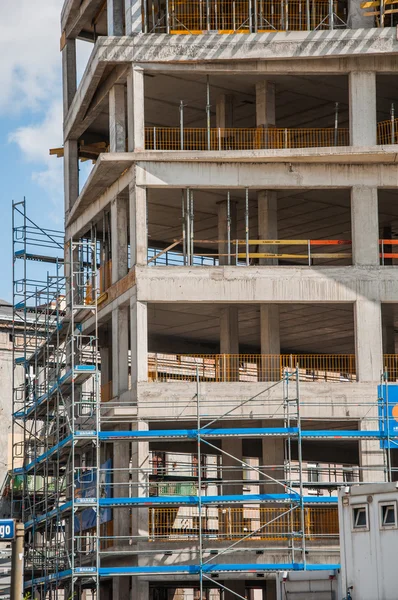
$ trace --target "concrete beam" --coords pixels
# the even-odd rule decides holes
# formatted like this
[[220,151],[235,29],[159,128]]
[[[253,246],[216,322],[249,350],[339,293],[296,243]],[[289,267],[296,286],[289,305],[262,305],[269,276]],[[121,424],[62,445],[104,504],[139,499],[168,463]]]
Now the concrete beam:
[[136,164],[136,179],[137,185],[152,188],[174,187],[179,188],[220,188],[229,189],[238,188],[263,189],[267,188],[278,189],[291,189],[316,188],[323,189],[350,188],[354,186],[385,188],[398,188],[398,171],[394,165],[382,164],[375,164],[371,166],[366,164],[320,164],[316,163],[296,164],[288,162],[282,163],[276,163],[261,161],[255,162],[250,151],[248,159],[252,156],[251,162],[227,162],[226,152],[219,162],[151,162],[141,161]]
[[[239,419],[253,421],[253,419],[266,419],[268,414],[274,414],[275,423],[283,417],[283,392],[281,384],[270,388],[270,382],[249,383],[245,382],[217,383],[200,382],[201,397],[211,399],[210,405],[206,402],[201,402],[201,413],[205,418],[222,416],[231,410],[230,419]],[[321,420],[328,419],[359,421],[365,417],[371,404],[377,405],[377,387],[374,383],[316,382],[300,382],[301,418]],[[138,384],[138,399],[139,411],[142,419],[172,421],[176,419],[197,419],[196,383],[181,382],[151,383],[147,382]],[[240,402],[256,396],[253,401],[241,406]],[[154,404],[157,408],[155,416],[153,411]]]
[[61,28],[65,33],[66,37],[71,38],[77,38],[85,25],[90,25],[93,18],[98,12],[103,4],[103,0],[70,0],[65,3],[61,16]]
[[[294,31],[251,34],[243,36],[238,34],[221,35],[217,33],[210,33],[205,36],[169,36],[161,34],[147,38],[139,36],[132,38],[126,37],[117,39],[110,37],[101,40],[102,47],[107,49],[102,58],[111,62],[160,63],[208,61],[274,61],[286,59],[310,58],[314,62],[319,58],[334,58],[367,55],[391,54],[397,52],[398,46],[394,28],[378,28],[380,29],[358,30],[342,29],[331,31]],[[314,70],[328,67],[320,64],[312,66]]]
[[201,302],[254,304],[271,303],[353,303],[360,299],[379,302],[396,303],[398,299],[398,281],[395,267],[377,267],[364,269],[360,267],[282,267],[277,266],[244,268],[240,267],[200,267],[136,267],[137,298],[143,302],[197,302],[199,297]]

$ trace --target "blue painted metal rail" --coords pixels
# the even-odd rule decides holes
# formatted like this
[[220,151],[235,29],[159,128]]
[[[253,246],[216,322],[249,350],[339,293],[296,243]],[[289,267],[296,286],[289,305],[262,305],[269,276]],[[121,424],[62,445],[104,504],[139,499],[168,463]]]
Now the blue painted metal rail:
[[51,574],[46,577],[41,577],[25,582],[25,589],[41,585],[55,581],[61,581],[69,578],[73,575],[81,577],[92,577],[98,575],[103,577],[135,575],[135,576],[162,575],[198,575],[202,572],[204,574],[227,573],[251,573],[293,571],[336,571],[340,568],[340,564],[315,564],[289,563],[246,563],[227,564],[208,563],[203,565],[182,565],[150,567],[133,566],[111,567],[100,567],[98,570],[94,567],[80,567],[70,570],[61,571],[55,574]]

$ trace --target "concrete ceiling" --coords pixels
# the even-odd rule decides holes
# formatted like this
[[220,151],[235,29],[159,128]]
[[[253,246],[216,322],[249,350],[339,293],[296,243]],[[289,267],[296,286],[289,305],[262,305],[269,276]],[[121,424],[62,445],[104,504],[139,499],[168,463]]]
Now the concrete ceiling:
[[[277,192],[278,222],[278,239],[351,239],[350,190],[339,190],[289,190]],[[181,203],[181,191],[170,189],[160,190],[150,189],[148,193],[148,220],[149,246],[165,247],[182,236]],[[218,240],[217,225],[218,203],[226,199],[227,193],[214,190],[194,190],[194,234],[196,240]],[[393,237],[398,234],[398,192],[391,190],[379,190],[379,222],[381,234],[386,227],[392,226]],[[244,238],[245,222],[245,209],[244,190],[231,193],[231,202],[237,202],[237,230],[238,238]],[[256,192],[251,191],[249,195],[250,231],[250,239],[257,239],[257,209]],[[198,243],[197,247],[207,247],[204,243]],[[335,251],[342,251],[337,246]]]
[[[280,332],[282,353],[354,353],[354,338],[353,307],[349,305],[314,305],[280,305]],[[150,350],[164,352],[195,352],[199,353],[212,351],[219,352],[219,328],[220,306],[199,303],[190,305],[172,304],[150,305],[148,315]],[[260,307],[240,305],[239,310],[239,330],[240,352],[260,353]]]
[[[339,102],[338,113],[339,127],[349,127],[348,96],[348,76],[277,76],[273,75],[269,80],[274,82],[276,87],[276,125],[280,127],[334,127],[335,103]],[[184,102],[184,127],[206,127],[206,76],[194,74],[190,75],[185,74],[151,73],[145,75],[145,126],[180,127],[180,101]],[[268,78],[255,76],[213,75],[209,78],[210,86],[211,126],[216,127],[216,102],[219,95],[228,94],[233,95],[233,127],[255,127],[255,83]],[[398,109],[398,84],[392,75],[380,75],[377,79],[377,121],[390,119],[391,104],[395,102]],[[85,135],[99,136],[107,141],[109,135],[109,109],[106,97],[101,111]],[[103,79],[107,79],[112,65],[103,74]]]

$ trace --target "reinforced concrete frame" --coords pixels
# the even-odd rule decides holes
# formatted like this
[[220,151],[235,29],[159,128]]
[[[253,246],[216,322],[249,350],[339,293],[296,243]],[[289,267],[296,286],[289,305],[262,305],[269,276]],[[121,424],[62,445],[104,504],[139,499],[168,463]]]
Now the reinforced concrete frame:
[[[394,472],[389,449],[398,439],[388,427],[377,427],[380,411],[380,404],[365,406],[369,423],[360,430],[313,430],[302,426],[298,364],[284,370],[282,381],[264,385],[264,391],[237,403],[220,416],[202,407],[203,396],[198,372],[196,376],[196,419],[191,428],[156,429],[156,416],[152,423],[141,421],[134,404],[117,401],[101,402],[99,380],[101,365],[98,338],[97,307],[99,293],[97,267],[99,246],[94,228],[90,240],[68,242],[62,259],[62,233],[41,229],[28,218],[24,201],[13,203],[14,297],[14,327],[20,324],[24,333],[22,347],[14,341],[12,502],[14,515],[25,523],[25,589],[35,598],[101,598],[101,584],[108,579],[129,578],[136,582],[160,577],[182,578],[189,586],[198,582],[201,593],[206,581],[239,598],[245,597],[227,583],[217,581],[217,576],[240,576],[264,573],[270,576],[285,571],[337,571],[339,563],[325,563],[316,558],[317,548],[310,549],[311,561],[307,557],[306,509],[312,506],[334,506],[338,499],[334,496],[311,496],[306,494],[303,476],[302,440],[353,440],[381,443],[384,462],[379,480],[390,481]],[[194,506],[198,516],[193,557],[178,564],[157,564],[152,550],[139,543],[148,537],[148,516],[141,516],[152,508]],[[192,441],[196,446],[195,494],[150,494],[149,477],[152,471],[148,461],[149,442],[166,440],[176,442]],[[215,551],[204,525],[203,511],[209,507],[284,507],[276,516],[262,520],[257,527]],[[218,483],[222,492],[214,495],[203,494],[205,483],[201,459],[205,448],[218,451],[227,461],[255,474],[260,494],[224,493],[224,489],[237,483],[224,470]],[[215,445],[216,440],[240,439],[285,440],[284,465],[267,465],[253,466],[234,451]],[[257,402],[271,387],[281,389],[280,400],[264,404],[264,420],[277,414],[281,427],[230,427],[229,423],[243,406]],[[265,549],[263,541],[253,549],[246,545],[279,519],[289,529],[277,538],[283,543],[285,561],[260,562]],[[106,450],[110,445],[123,455],[121,443],[130,449],[123,467],[116,467]],[[43,280],[30,276],[31,266],[43,263],[55,271]],[[108,528],[127,516],[132,528],[125,536]],[[388,372],[383,377],[387,401],[384,423],[389,421],[388,392]],[[292,443],[297,444],[297,462],[293,465]],[[83,326],[88,319],[92,324],[88,333]],[[255,562],[249,552],[259,550]],[[235,552],[243,555],[235,562]],[[58,257],[53,254],[54,245],[58,250]],[[16,274],[22,265],[22,277]],[[117,409],[126,411],[117,417]]]

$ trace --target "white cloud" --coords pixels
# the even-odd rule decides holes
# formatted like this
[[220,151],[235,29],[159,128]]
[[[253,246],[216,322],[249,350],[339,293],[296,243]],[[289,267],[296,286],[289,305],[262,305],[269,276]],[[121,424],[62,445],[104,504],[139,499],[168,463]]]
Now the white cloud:
[[[0,0],[0,82],[0,116],[11,113],[18,114],[25,123],[9,134],[9,142],[16,143],[26,161],[32,164],[32,180],[45,190],[58,208],[62,205],[63,193],[62,160],[49,155],[49,149],[62,145],[62,92],[61,55],[59,47],[60,35],[60,16],[63,0]],[[92,49],[92,45],[78,42],[78,72],[81,73]]]
[[46,191],[52,199],[55,204],[59,205],[62,200],[62,160],[54,156],[49,156],[49,149],[55,147],[62,145],[62,104],[60,100],[54,99],[48,110],[45,113],[43,120],[36,124],[24,126],[20,127],[9,135],[9,141],[17,144],[27,161],[32,163],[36,166],[32,172],[32,179]]
[[0,54],[2,58],[0,62],[0,111],[27,108],[35,110],[40,109],[42,103],[47,101],[52,94],[55,88],[60,87],[60,53],[59,49],[60,31],[60,16],[63,0],[1,0],[0,5]]

